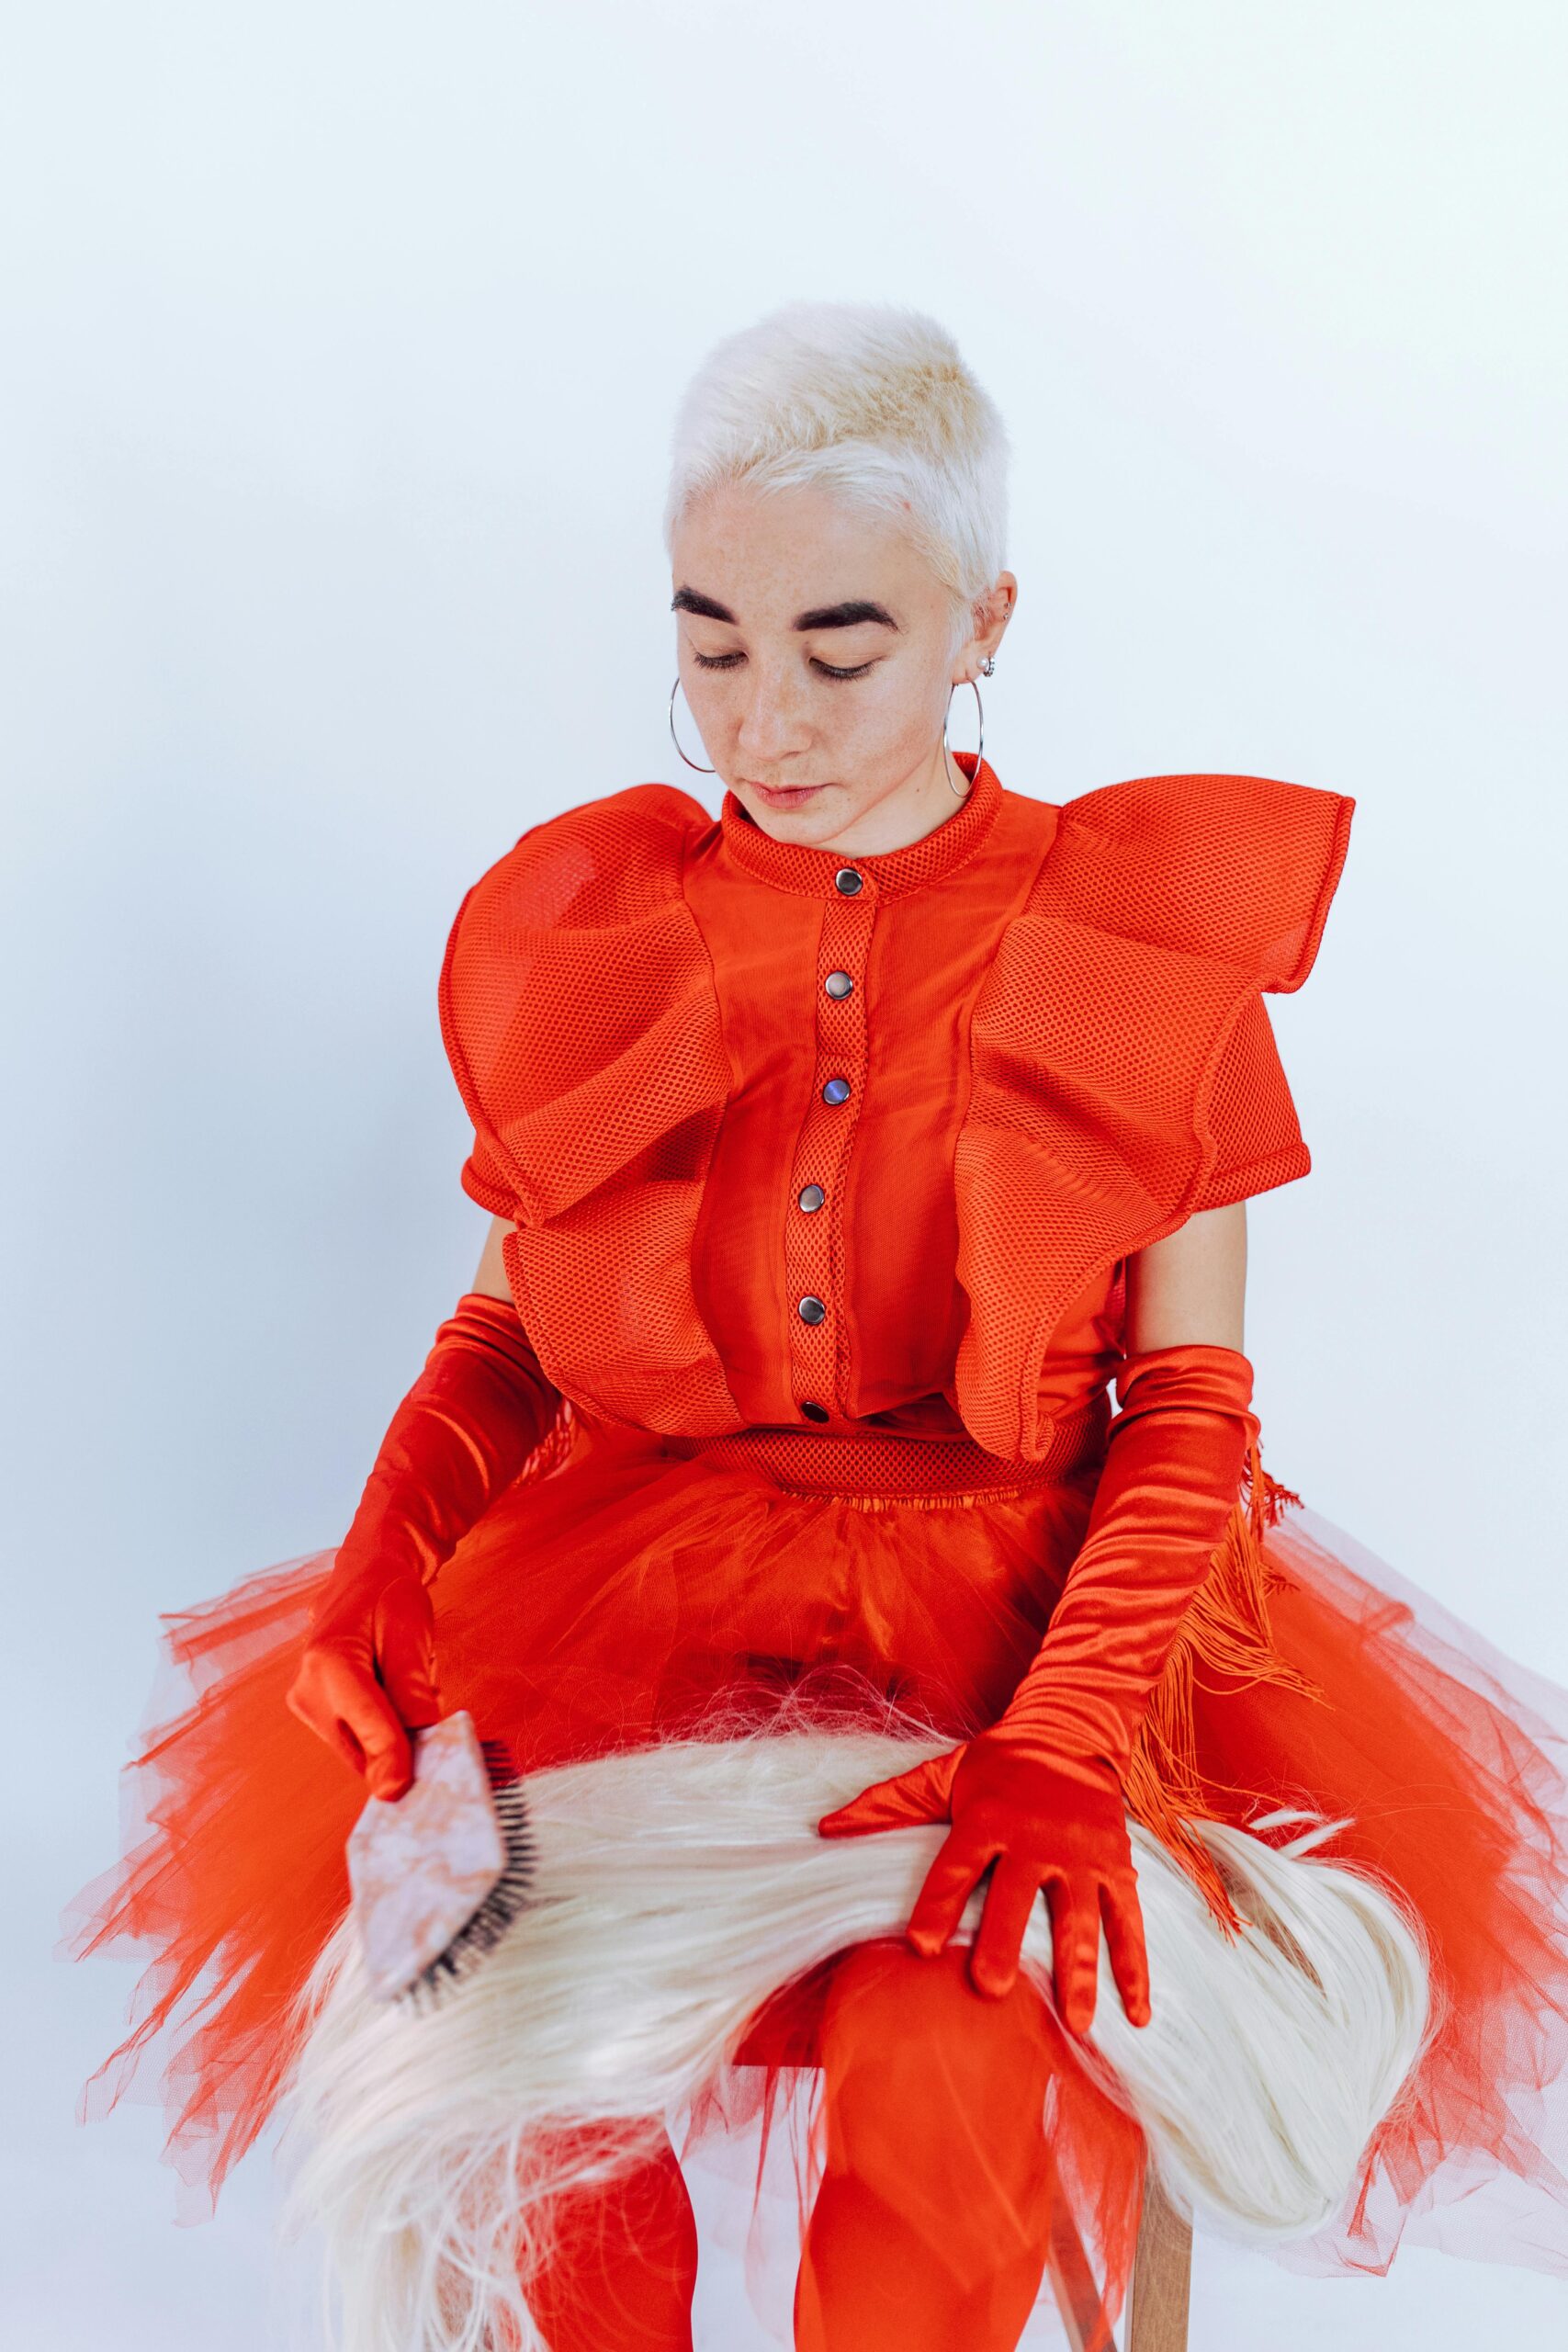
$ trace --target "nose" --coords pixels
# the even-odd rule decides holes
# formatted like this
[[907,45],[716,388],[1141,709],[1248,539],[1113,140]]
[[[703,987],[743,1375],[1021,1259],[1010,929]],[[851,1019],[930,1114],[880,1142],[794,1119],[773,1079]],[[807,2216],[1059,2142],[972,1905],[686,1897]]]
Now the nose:
[[737,733],[737,746],[749,762],[762,767],[809,749],[811,735],[803,712],[796,705],[792,686],[782,678],[770,675],[758,664],[749,680]]

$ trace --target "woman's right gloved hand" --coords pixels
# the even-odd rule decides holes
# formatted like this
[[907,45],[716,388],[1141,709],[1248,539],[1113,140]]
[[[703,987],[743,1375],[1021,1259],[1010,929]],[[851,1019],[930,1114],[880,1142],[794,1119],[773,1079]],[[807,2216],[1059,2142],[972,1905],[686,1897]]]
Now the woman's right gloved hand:
[[440,1716],[429,1586],[439,1567],[495,1498],[517,1476],[555,1422],[560,1396],[544,1373],[512,1303],[472,1291],[440,1328],[423,1369],[393,1417],[330,1576],[311,1612],[310,1632],[287,1702],[296,1714],[364,1775],[372,1794],[391,1801],[405,1793],[412,1779],[410,1731]]

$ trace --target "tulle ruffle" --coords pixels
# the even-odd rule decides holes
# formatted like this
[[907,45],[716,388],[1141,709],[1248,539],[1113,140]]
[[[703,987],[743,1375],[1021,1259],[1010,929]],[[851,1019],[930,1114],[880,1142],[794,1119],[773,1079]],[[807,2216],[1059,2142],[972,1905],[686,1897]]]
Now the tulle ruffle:
[[[1294,1508],[1264,1534],[1275,1645],[1322,1695],[1197,1673],[1191,1719],[1206,1809],[1239,1826],[1285,1806],[1347,1819],[1332,1852],[1384,1878],[1420,1921],[1431,1953],[1439,2024],[1332,2224],[1278,2257],[1305,2270],[1385,2270],[1402,2237],[1464,2255],[1568,2271],[1568,1694],[1526,1671],[1310,1510]],[[470,1708],[483,1735],[511,1740],[525,1774],[699,1726],[716,1704],[752,1714],[880,1693],[956,1739],[996,1717],[1037,1645],[1087,1520],[1096,1473],[919,1508],[789,1490],[759,1467],[671,1458],[654,1437],[584,1428],[564,1466],[502,1497],[444,1570],[436,1589],[443,1702]],[[288,1713],[283,1702],[311,1600],[333,1556],[321,1552],[170,1618],[157,1723],[128,1770],[126,1859],[77,1898],[71,1943],[78,1953],[129,1941],[148,1954],[129,2039],[91,2086],[92,2107],[108,2106],[138,2077],[156,2084],[168,2109],[171,2155],[192,2191],[212,2191],[271,2115],[296,2054],[296,2003],[347,1898],[343,1845],[364,1800],[360,1781]],[[680,2155],[721,2180],[721,2227],[747,2247],[754,2302],[773,2333],[814,2186],[813,2135],[797,2129],[833,1964],[770,2007],[770,2029],[680,2121]],[[1055,2233],[1084,2253],[1111,2316],[1121,2307],[1135,2235],[1145,2149],[1137,2124],[1071,2062],[1059,2065],[1053,2136]]]

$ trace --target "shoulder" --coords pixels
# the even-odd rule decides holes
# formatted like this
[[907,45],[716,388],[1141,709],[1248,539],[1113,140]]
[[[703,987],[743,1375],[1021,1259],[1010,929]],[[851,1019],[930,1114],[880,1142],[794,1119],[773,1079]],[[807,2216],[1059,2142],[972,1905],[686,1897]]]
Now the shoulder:
[[714,822],[697,801],[673,786],[649,782],[568,808],[533,827],[483,874],[466,895],[454,923],[449,955],[461,955],[541,930],[612,928],[645,919],[679,895],[684,861],[690,846]]
[[1347,854],[1354,800],[1335,791],[1247,775],[1179,774],[1131,779],[1091,791],[1060,805],[1056,834],[1041,869],[1030,911],[1093,925],[1151,948],[1199,956],[1244,969],[1257,988],[1276,991],[1298,989],[1312,968]]

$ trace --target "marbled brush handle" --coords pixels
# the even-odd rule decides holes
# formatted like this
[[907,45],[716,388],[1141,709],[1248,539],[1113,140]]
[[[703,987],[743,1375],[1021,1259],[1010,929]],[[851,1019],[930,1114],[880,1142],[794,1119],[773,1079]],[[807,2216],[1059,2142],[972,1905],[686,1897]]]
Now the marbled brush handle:
[[442,1958],[499,1883],[507,1868],[507,1849],[495,1806],[491,1773],[470,1714],[461,1710],[427,1729],[413,1731],[414,1779],[409,1792],[393,1804],[371,1797],[351,1834],[347,1850],[353,1908],[369,1987],[378,2000],[390,2000],[412,1988]]

